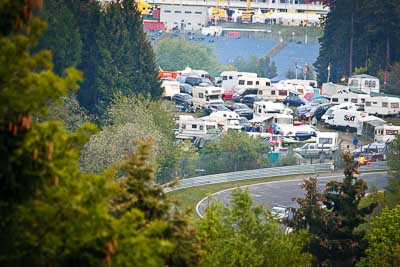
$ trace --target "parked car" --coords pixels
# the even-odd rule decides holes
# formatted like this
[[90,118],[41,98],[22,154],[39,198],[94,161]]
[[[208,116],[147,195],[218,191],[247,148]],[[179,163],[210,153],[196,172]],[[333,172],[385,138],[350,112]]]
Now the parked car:
[[247,95],[242,98],[241,102],[245,104],[251,108],[253,108],[254,102],[262,101],[263,100],[262,96],[251,94],[252,95]]
[[193,86],[197,86],[201,84],[202,83],[206,83],[210,85],[212,85],[212,83],[209,79],[200,77],[201,76],[191,75],[184,75],[177,77],[177,81],[181,83],[185,83],[190,85]]
[[227,108],[224,104],[212,104],[208,105],[208,106],[204,108],[204,113],[207,115],[209,115],[214,112],[219,111],[231,111],[231,110]]
[[233,94],[232,100],[235,102],[241,102],[242,99],[247,95],[257,95],[258,93],[258,88],[244,88],[237,91],[237,92]]
[[179,110],[189,112],[195,112],[196,108],[193,104],[192,98],[193,97],[188,94],[184,93],[178,93],[180,94],[175,94],[172,98],[172,100],[175,104]]
[[288,220],[289,216],[289,211],[287,207],[277,206],[273,206],[271,210],[271,214],[274,218],[280,222]]
[[179,85],[180,89],[180,93],[185,93],[191,95],[192,95],[192,88],[194,88],[190,85],[185,83],[180,83]]
[[322,116],[323,116],[330,107],[332,107],[332,104],[328,103],[329,104],[323,104],[317,107],[314,111],[312,110],[310,111],[310,115],[313,116],[315,116],[318,121],[320,121]]
[[326,156],[328,156],[332,154],[332,150],[329,148],[323,148],[319,147],[316,143],[309,143],[307,144],[306,144],[301,147],[295,148],[294,151],[295,152],[305,158],[318,158],[323,154]]
[[241,117],[239,118],[240,122],[240,127],[241,125],[243,129],[247,131],[248,129],[249,131],[252,126],[252,122],[251,124],[248,119],[245,117]]
[[297,107],[303,105],[304,105],[308,102],[304,98],[300,96],[295,94],[290,94],[292,95],[287,96],[284,101],[283,103],[288,106],[293,106]]
[[317,98],[308,102],[304,105],[299,106],[296,111],[296,115],[300,116],[301,117],[307,117],[310,115],[310,111],[314,108],[312,107],[317,107],[323,104],[331,103],[330,102],[328,99],[324,98]]
[[236,112],[239,116],[244,117],[248,119],[252,119],[253,117],[253,110],[246,105],[247,104],[240,103],[236,103],[229,107],[231,110]]

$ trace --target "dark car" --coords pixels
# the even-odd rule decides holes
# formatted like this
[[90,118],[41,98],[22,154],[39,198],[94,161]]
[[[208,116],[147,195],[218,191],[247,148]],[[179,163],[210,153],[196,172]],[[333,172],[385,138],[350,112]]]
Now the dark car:
[[320,121],[322,116],[323,116],[330,107],[332,107],[332,105],[330,104],[325,104],[320,106],[315,110],[315,111],[313,115],[315,116],[318,121]]
[[177,77],[177,81],[181,83],[185,83],[190,85],[193,86],[198,86],[202,83],[203,83],[207,84],[212,85],[212,83],[209,79],[205,78],[195,75],[184,75]]
[[204,108],[204,112],[207,116],[208,115],[214,112],[219,111],[230,111],[230,109],[229,109],[223,104],[212,104],[208,105],[208,106]]
[[249,95],[247,95],[242,98],[241,102],[245,104],[251,108],[253,108],[253,106],[254,102],[261,101],[264,99],[261,96],[253,94]]
[[240,126],[242,126],[242,129],[246,131],[250,131],[251,127],[252,127],[252,123],[250,123],[248,119],[245,117],[241,117],[239,118],[240,122]]
[[191,85],[184,83],[180,83],[180,91],[181,93],[185,93],[191,95],[192,95],[192,91],[193,87]]
[[253,117],[253,110],[246,105],[247,104],[240,103],[236,103],[229,107],[230,109],[238,114],[239,114],[240,117],[244,117],[248,119],[252,119]]
[[176,94],[172,97],[172,101],[177,105],[192,105],[193,101],[192,100],[192,96],[188,95],[190,94],[182,93],[178,93],[180,94]]
[[237,92],[233,94],[232,100],[235,102],[241,102],[242,99],[247,95],[257,95],[258,93],[258,88],[244,88],[237,91]]
[[303,98],[298,95],[294,94],[290,94],[292,95],[287,96],[283,103],[288,106],[293,106],[297,107],[303,105],[305,105],[307,101]]

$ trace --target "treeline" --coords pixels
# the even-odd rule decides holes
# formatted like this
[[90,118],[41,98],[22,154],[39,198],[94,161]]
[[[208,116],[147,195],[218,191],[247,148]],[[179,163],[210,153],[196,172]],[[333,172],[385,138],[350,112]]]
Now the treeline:
[[327,4],[330,10],[323,23],[324,29],[324,35],[320,39],[320,54],[315,64],[318,74],[318,78],[320,82],[326,82],[328,74],[328,65],[331,64],[331,81],[337,82],[344,76],[348,77],[361,68],[363,72],[373,75],[377,75],[383,71],[390,71],[392,65],[400,60],[400,0],[394,0],[381,1],[377,0],[328,0]]
[[51,49],[53,56],[54,70],[58,75],[63,75],[64,69],[72,66],[83,72],[84,79],[77,94],[80,104],[97,117],[104,115],[105,110],[116,91],[125,94],[139,93],[156,98],[161,95],[161,91],[157,76],[157,69],[153,50],[142,28],[142,19],[131,0],[114,1],[44,0],[43,9],[37,14],[48,23],[48,27],[40,41],[36,51],[43,49]]

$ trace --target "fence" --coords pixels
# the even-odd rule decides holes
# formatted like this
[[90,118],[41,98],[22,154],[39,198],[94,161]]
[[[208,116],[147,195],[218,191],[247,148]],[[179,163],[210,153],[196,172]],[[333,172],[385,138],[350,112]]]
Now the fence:
[[[329,172],[331,169],[331,163],[321,163],[323,164],[300,165],[281,167],[270,168],[266,168],[254,170],[234,172],[219,174],[202,176],[184,179],[180,180],[177,185],[171,188],[166,188],[165,191],[168,192],[185,188],[211,184],[215,184],[236,181],[242,180],[255,179],[267,177],[273,177],[293,175]],[[368,171],[382,171],[387,170],[387,162],[377,162],[366,166],[362,166],[359,170],[363,172]]]

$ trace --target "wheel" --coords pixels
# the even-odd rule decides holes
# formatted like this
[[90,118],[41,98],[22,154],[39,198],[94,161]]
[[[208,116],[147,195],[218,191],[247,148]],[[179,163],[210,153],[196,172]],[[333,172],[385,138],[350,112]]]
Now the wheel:
[[351,132],[351,128],[348,126],[347,125],[345,130],[347,133]]

